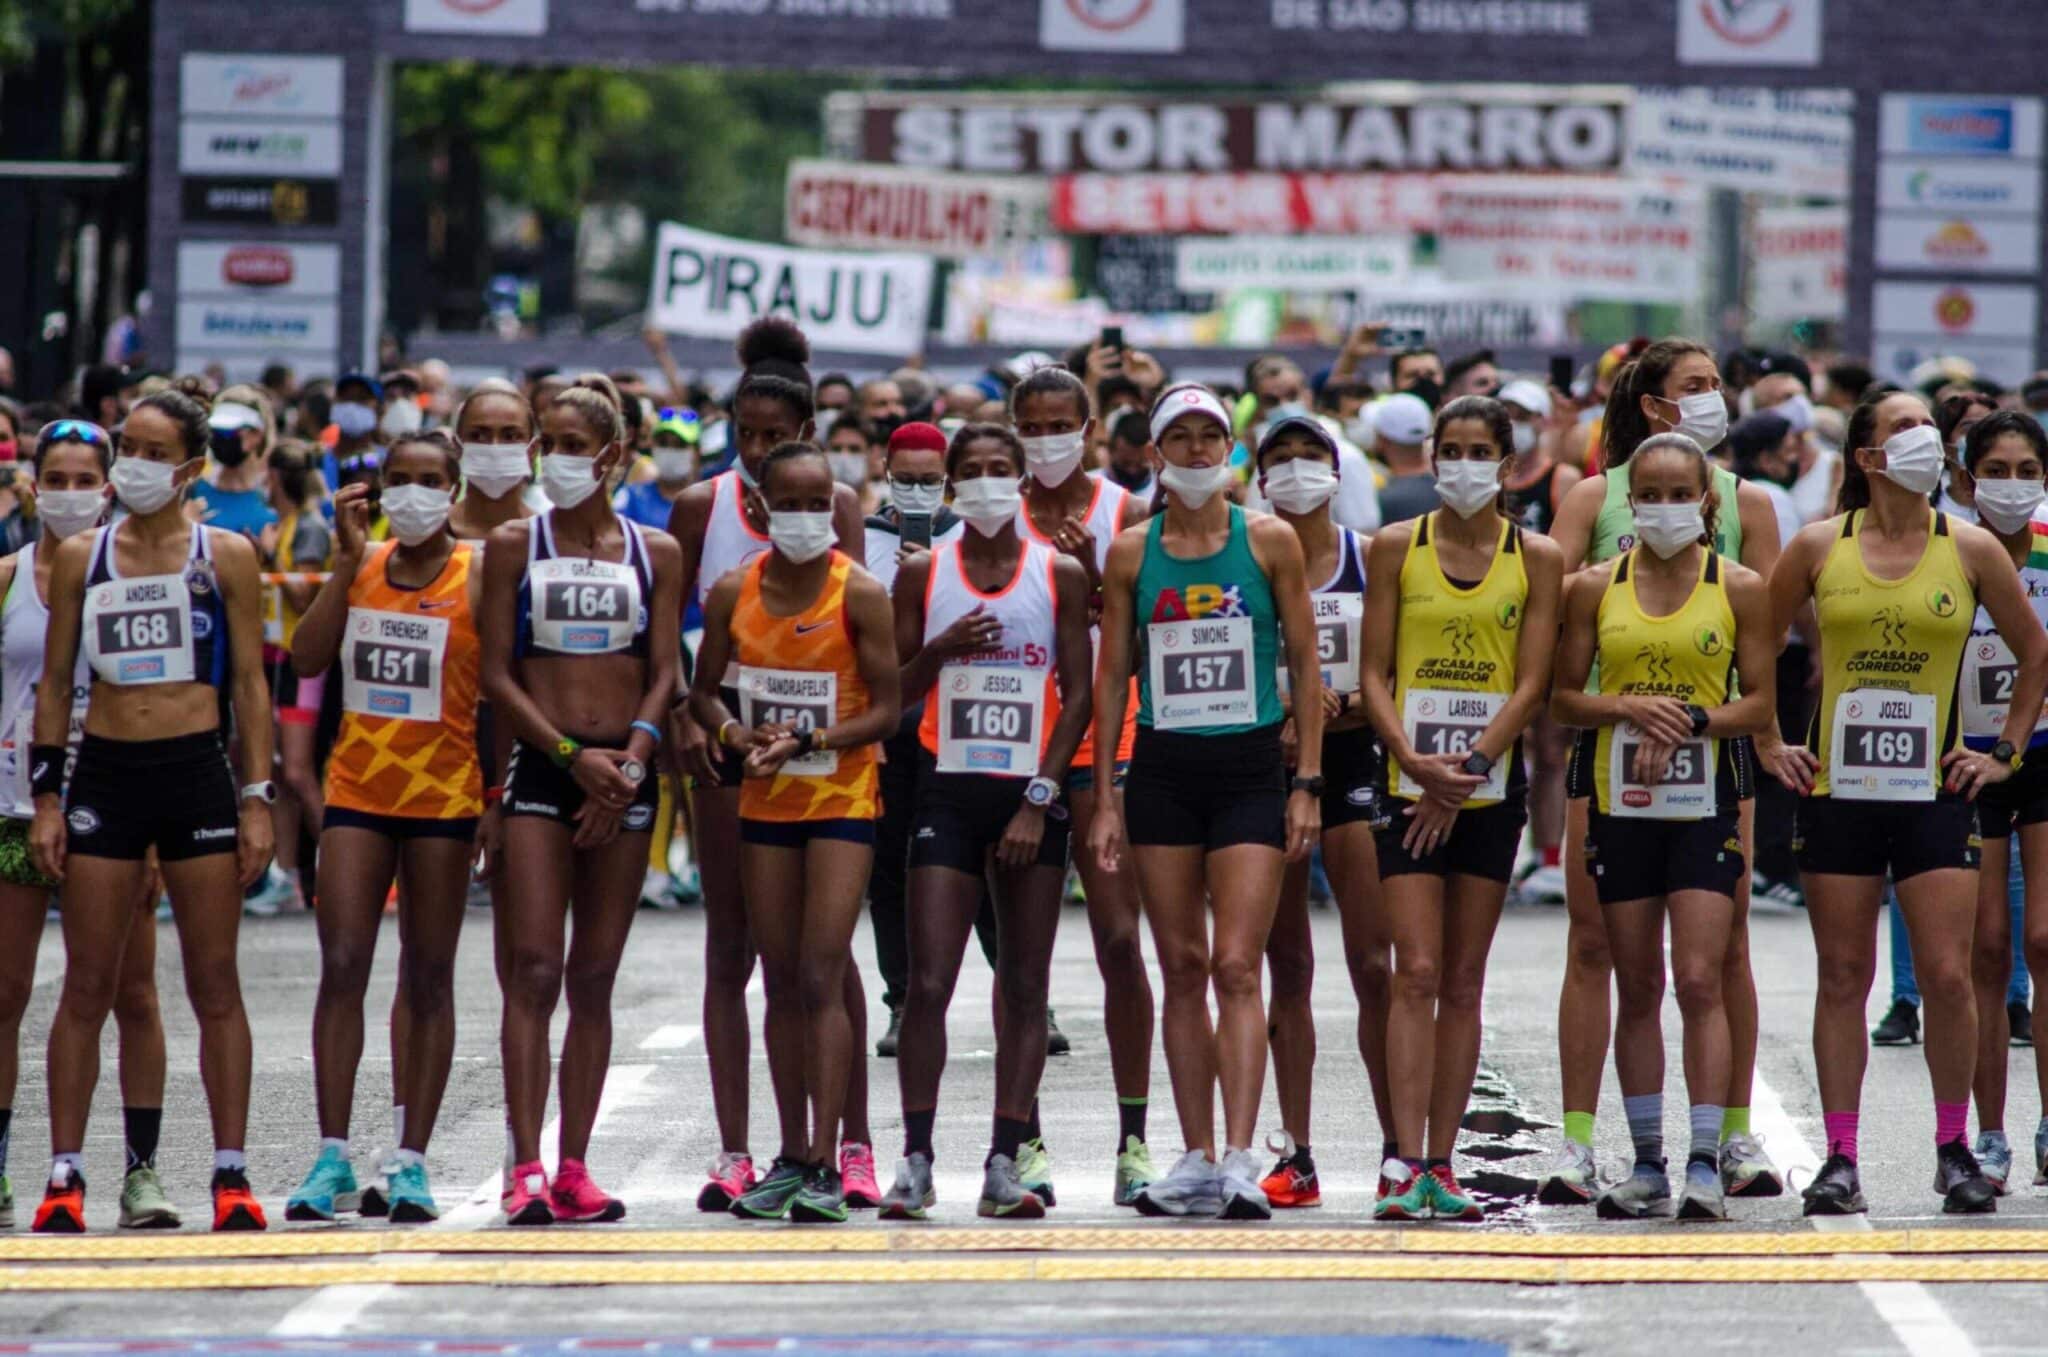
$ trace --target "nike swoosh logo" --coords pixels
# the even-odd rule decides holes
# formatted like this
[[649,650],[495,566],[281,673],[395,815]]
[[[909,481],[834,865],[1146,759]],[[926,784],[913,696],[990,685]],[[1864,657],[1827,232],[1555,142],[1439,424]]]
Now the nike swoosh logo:
[[420,611],[428,611],[455,607],[457,600],[440,600],[438,601],[421,601],[419,605]]
[[823,619],[806,624],[802,623],[797,624],[794,629],[795,633],[799,635],[807,634],[820,628],[829,625],[831,619]]

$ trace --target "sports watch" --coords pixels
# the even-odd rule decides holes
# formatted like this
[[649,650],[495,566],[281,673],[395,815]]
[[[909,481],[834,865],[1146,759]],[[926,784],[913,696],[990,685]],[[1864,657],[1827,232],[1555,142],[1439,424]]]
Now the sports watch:
[[1474,747],[1460,766],[1462,771],[1468,775],[1484,777],[1489,775],[1494,765],[1494,761],[1478,749]]
[[1293,776],[1290,781],[1290,792],[1304,792],[1314,798],[1320,799],[1323,795],[1326,787],[1326,779],[1322,774],[1311,776]]
[[1035,776],[1028,781],[1025,787],[1023,797],[1026,804],[1041,809],[1050,808],[1057,799],[1061,790],[1060,784],[1049,778],[1041,776]]
[[240,789],[240,800],[256,799],[268,805],[275,805],[278,795],[275,782],[268,780],[244,785]]
[[580,742],[568,737],[561,737],[556,743],[550,757],[556,766],[565,770],[571,767],[582,748]]
[[1989,752],[1992,758],[2006,764],[2015,770],[2019,769],[2024,757],[2009,740],[2000,739]]
[[1691,731],[1694,736],[1704,735],[1708,727],[1710,718],[1707,711],[1703,706],[1696,704],[1687,704],[1686,711],[1691,723]]

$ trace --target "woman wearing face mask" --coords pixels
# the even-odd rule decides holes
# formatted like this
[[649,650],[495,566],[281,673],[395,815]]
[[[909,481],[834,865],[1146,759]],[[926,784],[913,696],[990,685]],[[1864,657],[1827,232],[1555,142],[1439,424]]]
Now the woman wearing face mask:
[[[244,1152],[252,1044],[240,992],[236,955],[242,888],[262,873],[272,850],[270,714],[260,657],[260,581],[255,548],[243,537],[190,523],[181,501],[202,470],[210,437],[205,406],[174,390],[142,398],[126,417],[109,480],[129,515],[114,526],[76,535],[58,547],[50,581],[50,617],[28,774],[36,812],[30,842],[37,870],[61,884],[67,964],[47,1057],[54,1162],[36,1230],[74,1232],[84,1229],[83,1141],[97,1070],[100,1032],[121,984],[121,948],[147,877],[146,854],[155,847],[175,915],[188,991],[198,1021],[201,1071],[212,1116],[214,1229],[264,1229],[264,1213],[249,1188]],[[80,651],[93,672],[81,746],[67,787],[65,772]],[[247,770],[266,775],[237,789],[219,731],[227,688]]]
[[[1166,508],[1148,524],[1119,534],[1105,565],[1095,721],[1097,749],[1111,748],[1122,728],[1134,672],[1139,690],[1138,734],[1126,787],[1098,799],[1089,846],[1104,876],[1119,876],[1135,865],[1167,992],[1162,1032],[1186,1151],[1169,1173],[1135,1194],[1141,1214],[1266,1219],[1271,1215],[1251,1148],[1264,1079],[1267,1043],[1260,970],[1287,860],[1305,860],[1319,831],[1323,710],[1319,656],[1306,642],[1286,649],[1299,749],[1297,774],[1289,785],[1281,747],[1280,632],[1302,639],[1316,635],[1300,541],[1277,517],[1249,515],[1223,493],[1233,481],[1231,416],[1208,388],[1187,384],[1168,388],[1155,402],[1151,424]],[[1213,1112],[1219,1082],[1226,1116],[1219,1157]],[[1212,986],[1220,1015],[1212,1031],[1209,1004]]]
[[[1388,954],[1372,828],[1380,769],[1378,749],[1358,694],[1368,539],[1332,521],[1331,506],[1340,482],[1338,448],[1320,419],[1298,416],[1275,419],[1268,427],[1256,453],[1261,491],[1302,543],[1307,579],[1314,583],[1313,603],[1323,700],[1321,839],[1324,861],[1341,916],[1346,961],[1359,1007],[1356,1039],[1367,1070],[1388,1158],[1392,1157],[1393,1129],[1386,1080],[1385,1026],[1388,997]],[[1260,1185],[1275,1208],[1313,1207],[1321,1202],[1310,1137],[1310,1096],[1317,1041],[1310,995],[1314,960],[1308,904],[1308,862],[1287,867],[1266,954],[1274,988],[1267,1008],[1271,1053],[1283,1129],[1279,1161]]]
[[451,513],[450,527],[458,539],[480,544],[501,524],[531,516],[533,510],[525,504],[523,493],[532,477],[532,445],[538,431],[533,410],[514,385],[500,379],[488,379],[473,389],[456,411],[453,426],[461,445],[462,495]]
[[1969,522],[1975,518],[1970,485],[1965,478],[1953,476],[1953,468],[1961,464],[1965,441],[1970,431],[1999,408],[1995,399],[1979,390],[1955,392],[1939,399],[1936,410],[1936,425],[1949,461],[1949,469],[1944,472],[1941,493],[1936,505],[1944,512],[1959,515]]
[[[1567,495],[1552,533],[1570,571],[1609,560],[1636,545],[1628,465],[1636,448],[1655,433],[1680,432],[1711,455],[1727,435],[1727,409],[1717,365],[1708,349],[1689,340],[1667,339],[1650,345],[1615,375],[1602,422],[1604,472],[1580,482]],[[1539,1187],[1539,1201],[1554,1205],[1589,1204],[1601,1191],[1592,1141],[1601,1079],[1609,1044],[1612,962],[1597,892],[1580,853],[1564,854],[1569,941],[1558,1009],[1564,1136],[1561,1158]],[[1748,1123],[1759,1026],[1747,931],[1749,884],[1746,875],[1735,886],[1735,916],[1723,981],[1733,1049],[1729,1091],[1724,1096],[1724,1191],[1733,1197],[1780,1195],[1780,1177]],[[1716,553],[1769,580],[1780,547],[1775,512],[1762,490],[1718,466],[1713,469]],[[1564,843],[1587,841],[1591,769],[1575,764],[1568,769]],[[1744,787],[1738,820],[1745,861],[1753,858],[1754,788]]]
[[[2048,713],[2029,733],[2022,761],[2010,780],[1984,788],[1978,799],[1982,849],[1973,969],[1979,1035],[1974,1086],[1979,1125],[1975,1151],[1985,1176],[2002,1195],[2007,1192],[2013,1157],[2004,1126],[2010,1021],[2000,1021],[2001,1012],[2011,1015],[2015,938],[2029,953],[2020,964],[2048,976],[2048,945],[2029,946],[2023,940],[2038,932],[2048,944],[2048,931],[2026,922],[2048,918]],[[2043,471],[2048,465],[2048,435],[2031,415],[2007,411],[1978,420],[1963,442],[1963,465],[1969,475],[1978,522],[1997,538],[2018,572],[2035,615],[2048,621],[2048,522],[2036,516],[2043,500]],[[1991,750],[2003,731],[2019,661],[1987,610],[1979,606],[1964,655],[1960,692],[1962,731],[1968,748]],[[2034,1139],[2037,1180],[2048,1180],[2048,1116],[2042,1117]],[[2036,1046],[2048,1039],[2048,1016],[2037,1006],[2032,1019]]]
[[[815,412],[805,336],[786,319],[770,316],[747,327],[735,346],[744,371],[731,399],[735,453],[731,469],[689,488],[676,500],[668,528],[682,549],[684,592],[703,604],[720,579],[768,552],[771,543],[767,508],[757,488],[761,469],[772,450],[788,442],[810,440]],[[700,863],[706,915],[703,1030],[721,1147],[697,1200],[701,1211],[725,1212],[759,1181],[749,1149],[750,1034],[746,992],[756,961],[756,941],[750,937],[737,853],[708,854]],[[676,715],[676,756],[694,784],[693,822],[702,843],[730,844],[738,840],[744,749],[722,745],[680,705]],[[847,1096],[840,1175],[849,1205],[871,1208],[879,1199],[867,1119],[866,1063],[856,1062]],[[856,561],[865,559],[858,494],[843,485],[833,490],[831,510],[837,550]],[[847,967],[845,1003],[857,1050],[866,1047],[865,1004],[858,967]],[[735,668],[727,664],[720,693],[728,712],[740,707]]]
[[[503,1205],[509,1222],[522,1225],[621,1219],[626,1207],[597,1187],[584,1162],[610,1056],[612,986],[636,907],[658,793],[649,769],[677,679],[680,560],[671,538],[618,519],[601,485],[625,451],[620,411],[595,390],[573,386],[550,401],[540,426],[541,478],[553,510],[494,530],[485,554],[481,681],[498,719],[516,739],[502,786],[485,789],[485,803],[502,802],[505,886],[495,902],[504,1003],[501,1041],[514,1164]],[[550,1018],[565,991],[570,1013],[560,1061],[561,1155],[553,1183],[545,1177],[538,1144],[547,1097]]]
[[[1120,531],[1146,518],[1150,508],[1115,481],[1080,469],[1092,424],[1086,386],[1067,368],[1048,366],[1035,369],[1010,391],[1011,421],[1022,441],[1026,466],[1020,531],[1029,539],[1075,557],[1089,575],[1092,597],[1098,597],[1108,554]],[[1104,1023],[1120,1117],[1112,1199],[1119,1205],[1133,1205],[1138,1192],[1157,1175],[1146,1143],[1154,1014],[1153,992],[1142,954],[1138,884],[1135,872],[1105,870],[1096,852],[1081,851],[1076,864],[1084,889],[1098,967],[1104,983]],[[1090,844],[1097,800],[1125,779],[1135,739],[1138,703],[1127,696],[1112,758],[1099,759],[1092,729],[1085,735],[1068,772],[1065,793],[1078,842]],[[1026,1145],[1025,1182],[1044,1182],[1051,1174],[1041,1139]],[[1065,1048],[1055,1022],[1055,1041]]]
[[459,446],[445,433],[400,435],[388,451],[382,500],[395,540],[370,548],[366,491],[354,486],[336,496],[337,565],[294,634],[293,664],[302,675],[322,675],[339,657],[343,715],[328,765],[317,894],[322,964],[312,1032],[320,1141],[316,1163],[286,1205],[288,1220],[329,1220],[361,1203],[348,1146],[356,1073],[363,1045],[363,1004],[386,895],[400,878],[404,1022],[393,1026],[407,1048],[394,1062],[395,1106],[404,1109],[384,1197],[393,1223],[423,1222],[437,1218],[423,1157],[448,1077],[454,1037],[452,971],[464,910],[472,845],[485,804],[475,731],[480,646],[474,621],[483,583],[476,552],[448,532],[447,521],[459,477]]
[[871,453],[876,442],[875,431],[856,417],[836,420],[826,438],[825,449],[837,483],[853,488],[859,496],[863,515],[876,513],[884,503],[886,486],[871,479],[869,473]]
[[268,396],[258,387],[238,385],[226,388],[215,401],[209,415],[211,464],[206,475],[192,486],[189,499],[201,522],[263,542],[279,518],[269,499],[268,458],[275,442],[275,423]]
[[[33,458],[41,536],[0,562],[0,778],[5,778],[0,814],[0,995],[7,995],[0,1017],[0,1153],[4,1152],[11,1126],[21,1022],[28,1003],[50,895],[56,883],[34,866],[28,832],[34,812],[30,783],[33,725],[49,620],[47,602],[54,561],[62,541],[94,528],[108,507],[106,489],[113,444],[103,429],[82,421],[62,420],[45,428]],[[165,1070],[164,1040],[154,974],[156,952],[155,891],[141,892],[121,949],[114,1011],[120,1037],[120,1076],[128,1156],[119,1221],[122,1228],[177,1228],[181,1218],[164,1194],[155,1170],[155,1149],[161,1124]],[[74,668],[66,755],[75,758],[87,709],[91,671],[81,655]],[[0,1218],[12,1225],[13,1195],[0,1157]]]
[[932,1203],[933,1124],[946,1057],[945,1018],[987,881],[991,884],[1002,946],[995,962],[1002,1014],[997,1033],[995,1130],[977,1211],[981,1216],[1038,1218],[1052,1202],[1020,1178],[1020,1151],[1035,1136],[1034,1109],[1047,1050],[1046,993],[1070,843],[1062,780],[1088,721],[1092,675],[1086,573],[1074,558],[1018,536],[1024,449],[1004,425],[970,423],[955,434],[946,464],[955,504],[974,531],[904,564],[895,595],[895,630],[904,690],[920,697],[919,778],[910,861],[910,982],[898,1058],[906,1131],[904,1160],[882,1204],[884,1218],[921,1218]]
[[[730,1209],[746,1218],[836,1222],[846,1219],[839,1137],[853,1069],[865,1063],[864,1041],[846,1012],[851,937],[873,859],[877,745],[899,719],[898,668],[888,594],[844,553],[834,549],[837,487],[821,450],[800,441],[778,446],[756,470],[773,550],[718,581],[707,600],[705,641],[690,696],[692,712],[722,747],[744,753],[739,840],[748,928],[761,956],[765,979],[767,1048],[780,1121],[781,1147],[767,1174]],[[737,708],[720,695],[728,665],[736,673]]]
[[1377,1219],[1480,1219],[1480,1206],[1459,1187],[1450,1158],[1477,1066],[1483,974],[1526,817],[1521,738],[1548,691],[1562,568],[1555,544],[1526,534],[1500,513],[1500,482],[1513,463],[1511,422],[1499,401],[1461,396],[1438,412],[1433,439],[1436,491],[1445,508],[1382,531],[1369,550],[1361,682],[1366,710],[1388,753],[1386,791],[1375,826],[1377,857],[1394,955],[1387,1033],[1388,1078],[1399,1156],[1385,1160],[1375,1213]]
[[[1774,698],[1775,647],[1765,586],[1758,575],[1714,553],[1711,469],[1698,445],[1682,434],[1647,439],[1629,460],[1636,548],[1581,575],[1567,605],[1552,708],[1559,723],[1582,729],[1578,761],[1592,770],[1590,835],[1583,852],[1595,876],[1621,1000],[1614,1050],[1636,1152],[1634,1172],[1598,1200],[1602,1218],[1633,1219],[1665,1213],[1672,1197],[1663,1148],[1665,917],[1670,919],[1669,963],[1682,1014],[1691,1142],[1676,1214],[1683,1220],[1727,1217],[1720,1167],[1721,1130],[1732,1055],[1721,981],[1733,921],[1735,884],[1748,870],[1737,843],[1737,805],[1751,776],[1746,745],[1736,740],[1769,722]],[[1586,690],[1596,654],[1600,661],[1596,692]]]
[[[1776,634],[1810,601],[1819,615],[1821,686],[1810,748],[1785,746],[1768,730],[1757,742],[1763,764],[1804,797],[1799,814],[1799,862],[1819,962],[1813,1036],[1829,1155],[1804,1195],[1807,1215],[1864,1211],[1857,1166],[1859,1103],[1867,1049],[1863,1015],[1874,965],[1881,887],[1888,870],[1910,933],[1926,1015],[1926,1052],[1935,1098],[1936,1187],[1948,1212],[1991,1212],[1996,1199],[1964,1137],[1978,1033],[1971,983],[1972,932],[1979,899],[1978,793],[2010,779],[2037,722],[2048,681],[2048,635],[2029,606],[2011,557],[1997,537],[1929,507],[1946,459],[1926,403],[1911,393],[1890,393],[1861,402],[1848,421],[1840,515],[1803,529],[1792,541],[1770,582]],[[2008,706],[1991,750],[1981,754],[1962,747],[1955,699],[1979,605],[2016,657]]]
[[335,383],[330,414],[335,436],[324,471],[327,484],[338,489],[341,482],[340,466],[349,461],[377,453],[376,437],[383,409],[384,395],[382,384],[367,372],[344,373]]

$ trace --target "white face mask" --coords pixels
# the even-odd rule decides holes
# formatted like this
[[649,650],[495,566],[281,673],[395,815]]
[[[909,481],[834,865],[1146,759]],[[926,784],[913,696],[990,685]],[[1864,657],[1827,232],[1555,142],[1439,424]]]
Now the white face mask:
[[831,511],[801,511],[769,512],[769,535],[776,550],[793,563],[803,563],[815,559],[833,546],[836,538]]
[[1916,495],[1929,495],[1939,485],[1944,463],[1944,452],[1938,430],[1929,424],[1903,430],[1884,443],[1885,464],[1880,473],[1901,487]]
[[95,525],[105,510],[107,502],[105,493],[95,490],[55,490],[39,492],[36,498],[36,510],[45,536],[55,539],[65,538]]
[[1704,451],[1710,451],[1725,439],[1728,426],[1728,414],[1725,399],[1719,391],[1705,391],[1686,396],[1674,402],[1667,399],[1663,403],[1676,406],[1680,417],[1674,431],[1690,438]]
[[443,530],[449,515],[453,498],[452,491],[413,484],[386,487],[380,495],[380,504],[395,537],[406,547],[417,546]]
[[1469,459],[1442,461],[1436,464],[1435,486],[1440,500],[1461,517],[1468,518],[1495,501],[1498,494],[1501,462]]
[[1338,478],[1334,468],[1325,463],[1308,458],[1298,458],[1273,466],[1264,476],[1264,494],[1278,508],[1290,514],[1303,515],[1311,513],[1329,501],[1337,489]]
[[2043,481],[2018,479],[1980,480],[1976,482],[1974,500],[1978,514],[1983,523],[2002,535],[2017,533],[2027,526],[2045,496]]
[[1180,500],[1189,510],[1198,510],[1210,499],[1229,484],[1234,474],[1228,462],[1222,461],[1206,468],[1184,467],[1168,463],[1161,470],[1158,477],[1160,484]]
[[345,437],[356,438],[367,436],[377,428],[378,416],[374,406],[366,403],[349,401],[333,403],[330,413],[339,433]]
[[1512,438],[1514,451],[1519,455],[1527,455],[1535,450],[1538,440],[1538,428],[1532,424],[1517,422],[1513,424]]
[[945,489],[943,482],[926,485],[901,481],[891,478],[889,482],[892,503],[900,514],[936,515],[944,505]]
[[393,440],[421,429],[424,425],[424,412],[417,403],[409,399],[400,399],[385,410],[380,427],[387,440]]
[[152,461],[136,456],[122,456],[115,460],[110,475],[110,480],[120,501],[132,514],[147,515],[155,512],[171,502],[177,495],[176,477],[178,468],[168,463]]
[[1631,504],[1639,539],[1660,557],[1668,559],[1682,551],[1690,544],[1697,543],[1704,534],[1703,510],[1700,501],[1656,504]]
[[867,478],[867,455],[863,452],[845,452],[827,451],[826,458],[835,482],[857,488],[864,484]]
[[691,479],[695,469],[695,458],[692,452],[682,449],[658,448],[653,451],[653,459],[659,480],[670,484]]
[[1020,482],[1005,476],[986,476],[954,483],[953,502],[954,510],[984,536],[992,536],[1008,524],[1014,523],[1021,500]]
[[527,445],[476,443],[464,443],[460,467],[464,478],[487,498],[498,499],[524,485],[532,473]]
[[541,483],[550,503],[559,508],[572,509],[602,488],[595,472],[596,458],[560,453],[549,453],[541,458]]
[[1085,439],[1082,431],[1022,439],[1027,468],[1033,480],[1042,485],[1053,486],[1064,483],[1080,465],[1085,449]]

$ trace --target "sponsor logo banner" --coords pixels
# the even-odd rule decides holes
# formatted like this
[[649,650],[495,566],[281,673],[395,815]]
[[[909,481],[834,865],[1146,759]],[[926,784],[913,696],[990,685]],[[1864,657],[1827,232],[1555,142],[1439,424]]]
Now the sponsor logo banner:
[[2036,216],[2042,199],[2042,177],[2039,168],[2007,163],[1978,165],[1964,159],[1885,158],[1879,165],[1878,208],[1888,211],[1895,210],[1966,213],[1974,217],[1993,215]]
[[1878,268],[1959,273],[2032,273],[2039,267],[2040,233],[2036,218],[1981,218],[1935,213],[1886,212],[1878,217],[1875,236],[1875,262]]
[[950,259],[999,252],[1006,245],[1043,234],[1049,193],[1042,179],[980,177],[820,160],[796,160],[790,164],[785,201],[785,233],[794,244],[830,248],[897,248],[921,251]]
[[181,216],[186,223],[231,224],[283,227],[333,227],[339,220],[338,180],[258,177],[186,176],[181,181]]
[[339,323],[337,302],[286,303],[194,298],[181,298],[177,310],[177,343],[180,351],[249,350],[334,354],[338,344]]
[[1185,38],[1185,0],[1040,0],[1040,45],[1049,51],[1174,53],[1182,50]]
[[279,300],[325,299],[340,295],[340,246],[333,244],[190,242],[181,243],[178,252],[178,290],[183,296],[208,295]]
[[339,175],[342,165],[342,133],[339,121],[296,122],[186,118],[180,126],[180,167],[183,172],[239,175],[270,174],[325,177]]
[[1442,178],[1426,175],[1160,174],[1076,174],[1055,179],[1052,191],[1052,222],[1057,230],[1078,234],[1182,235],[1187,234],[1258,235],[1315,234],[1370,235],[1437,228]]
[[2027,340],[2030,344],[2036,336],[2039,293],[2033,286],[1995,284],[1885,281],[1876,285],[1873,303],[1873,329],[1897,335],[1965,339]]
[[283,56],[265,53],[251,54],[187,53],[180,62],[180,111],[186,115],[263,116],[285,118],[337,118],[342,113],[344,61],[341,56]]
[[546,33],[548,25],[548,0],[405,0],[404,27],[410,32],[455,33],[478,35],[538,36]]
[[1677,60],[1684,65],[1815,66],[1821,61],[1823,0],[1677,0]]
[[2038,98],[1979,98],[1913,95],[1885,95],[1880,108],[1880,152],[1889,155],[1964,157],[2034,160],[2041,156],[2042,106]]

